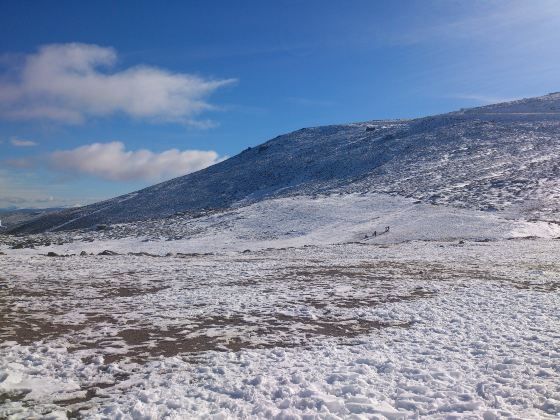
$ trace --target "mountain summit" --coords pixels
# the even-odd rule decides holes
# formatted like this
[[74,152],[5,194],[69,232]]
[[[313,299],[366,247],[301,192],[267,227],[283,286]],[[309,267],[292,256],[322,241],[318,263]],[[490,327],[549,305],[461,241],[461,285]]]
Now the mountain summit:
[[12,228],[11,233],[32,233],[50,230],[65,230],[154,218],[162,218],[181,212],[190,213],[241,206],[272,197],[337,193],[376,192],[407,197],[431,204],[500,212],[528,218],[560,221],[560,92],[543,96],[458,111],[436,116],[409,120],[382,120],[302,129],[276,138],[203,170],[167,181],[132,193],[87,206],[48,214]]

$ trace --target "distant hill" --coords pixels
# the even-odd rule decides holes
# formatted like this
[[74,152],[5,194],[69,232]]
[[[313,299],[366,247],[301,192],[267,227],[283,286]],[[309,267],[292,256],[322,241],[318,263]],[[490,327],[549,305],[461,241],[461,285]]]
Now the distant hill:
[[0,210],[0,220],[3,228],[8,229],[12,227],[31,220],[38,217],[43,216],[48,213],[64,210],[61,208],[31,209],[23,209],[5,208]]
[[14,233],[28,233],[89,227],[96,225],[166,217],[179,212],[198,212],[202,210],[227,208],[256,202],[266,198],[305,194],[329,193],[375,192],[408,197],[427,203],[498,212],[518,217],[560,221],[560,92],[545,96],[469,109],[431,117],[409,120],[373,121],[302,129],[276,138],[203,170],[112,199],[87,206],[50,213],[26,221],[10,229]]

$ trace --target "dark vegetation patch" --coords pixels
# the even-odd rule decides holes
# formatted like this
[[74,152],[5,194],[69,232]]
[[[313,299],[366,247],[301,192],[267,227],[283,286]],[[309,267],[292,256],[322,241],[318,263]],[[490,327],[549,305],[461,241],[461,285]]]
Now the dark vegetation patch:
[[132,297],[139,296],[156,293],[160,291],[165,290],[169,288],[169,286],[158,286],[142,288],[141,287],[125,286],[114,288],[108,288],[103,290],[105,297]]
[[[475,265],[456,268],[442,264],[389,261],[367,261],[345,265],[326,264],[323,260],[305,260],[307,265],[284,265],[260,270],[256,276],[247,275],[237,276],[220,284],[189,276],[170,279],[152,268],[139,266],[128,270],[105,270],[87,283],[76,283],[74,287],[87,284],[88,291],[81,296],[82,290],[70,289],[73,279],[38,277],[35,281],[22,284],[0,279],[0,284],[18,284],[17,288],[0,289],[0,339],[25,344],[41,341],[63,339],[69,343],[69,351],[91,350],[94,354],[103,355],[105,364],[122,361],[145,362],[154,358],[210,351],[237,351],[242,349],[305,346],[314,340],[324,337],[340,339],[341,344],[353,343],[351,339],[386,328],[410,328],[410,322],[389,323],[363,318],[348,319],[340,315],[346,309],[365,308],[431,298],[438,292],[418,285],[426,281],[450,281],[468,278],[505,281],[517,288],[557,292],[559,284],[536,284],[529,282],[514,282],[510,279],[484,270]],[[307,305],[316,309],[315,317],[290,315],[268,308],[262,312],[236,310],[229,316],[211,313],[214,303],[205,300],[189,302],[189,315],[183,317],[175,315],[150,306],[146,319],[126,316],[127,312],[142,313],[142,296],[156,294],[170,288],[169,280],[178,294],[193,288],[208,287],[223,287],[226,301],[228,287],[255,288],[264,295],[274,293],[278,302],[277,308],[291,314],[293,306]],[[73,324],[60,322],[60,316],[75,310],[87,318],[82,322]],[[68,400],[67,405],[78,404],[94,397],[94,391],[88,390],[78,400]],[[240,260],[244,264],[260,264],[263,258]],[[285,288],[288,292],[285,297],[278,295],[278,288]],[[169,273],[182,273],[184,268],[179,266]],[[65,266],[62,262],[55,268],[63,272]],[[415,287],[406,288],[407,280]]]
[[332,295],[327,298],[322,299],[310,298],[305,298],[305,303],[317,309],[323,309],[329,306],[334,306],[340,308],[351,308],[374,307],[386,304],[402,302],[432,297],[436,295],[435,291],[425,289],[418,287],[406,293],[396,294],[385,294],[381,293],[377,294],[371,294],[361,297],[343,297]]
[[53,323],[49,318],[54,314],[38,314],[35,316],[24,314],[10,312],[0,307],[0,339],[3,341],[14,341],[22,345],[29,345],[39,341],[53,340],[68,335],[73,335],[85,328],[80,324],[71,324]]
[[429,263],[416,264],[408,262],[384,261],[377,262],[364,262],[359,264],[351,265],[305,266],[293,269],[287,273],[288,279],[304,281],[319,279],[335,279],[339,280],[350,279],[362,280],[370,284],[377,282],[392,282],[399,278],[407,278],[417,280],[435,280],[446,281],[469,278],[481,280],[502,281],[511,281],[510,277],[493,274],[481,269],[462,267],[450,267],[443,264]]
[[[136,361],[144,361],[156,357],[208,351],[235,351],[246,348],[307,346],[310,339],[321,337],[352,338],[383,328],[411,326],[407,324],[393,324],[364,319],[339,319],[325,309],[318,319],[282,314],[260,313],[239,313],[228,316],[203,314],[182,319],[166,320],[165,313],[154,313],[156,318],[136,321],[124,316],[129,310],[138,311],[136,298],[160,292],[171,287],[160,280],[153,280],[150,272],[131,270],[123,272],[109,272],[89,283],[88,293],[82,298],[76,290],[67,289],[71,280],[39,280],[27,289],[23,286],[0,295],[0,338],[24,344],[63,338],[69,342],[69,351],[94,350],[105,357],[105,363],[128,359]],[[421,278],[426,274],[406,264],[363,263],[355,266],[320,266],[298,267],[286,270],[270,270],[260,277],[249,276],[224,283],[223,286],[244,287],[262,287],[262,293],[277,292],[276,288],[280,283],[301,297],[296,302],[286,301],[280,305],[306,304],[317,308],[357,308],[431,297],[435,292],[419,288],[408,291],[404,290],[397,293],[394,289],[394,277],[404,271]],[[338,282],[368,289],[370,294],[352,293],[340,296],[329,292]],[[76,310],[87,316],[84,322],[73,324],[53,320],[72,310]],[[206,282],[188,282],[180,283],[184,288],[203,287]],[[194,302],[190,306],[205,311],[206,303]],[[20,309],[9,309],[18,301],[27,312]],[[173,323],[163,328],[157,327],[158,320],[164,324]],[[115,298],[129,298],[125,301],[111,300]],[[104,329],[109,332],[101,334],[97,332]]]
[[538,282],[524,281],[519,281],[511,283],[513,287],[520,290],[528,290],[541,292],[552,293],[560,292],[560,281],[555,281],[536,283]]
[[[124,329],[118,332],[118,336],[126,345],[126,352],[108,354],[104,357],[106,363],[126,360],[141,363],[160,356],[169,357],[187,353],[195,353],[207,351],[238,351],[244,349],[284,347],[295,347],[308,344],[310,339],[317,337],[354,338],[384,328],[408,328],[412,326],[412,322],[400,322],[394,323],[361,319],[314,319],[306,317],[283,315],[268,316],[260,314],[251,314],[247,317],[241,315],[202,317],[191,319],[189,325],[168,327],[164,329],[149,325]],[[109,342],[109,347],[114,347],[114,342]]]

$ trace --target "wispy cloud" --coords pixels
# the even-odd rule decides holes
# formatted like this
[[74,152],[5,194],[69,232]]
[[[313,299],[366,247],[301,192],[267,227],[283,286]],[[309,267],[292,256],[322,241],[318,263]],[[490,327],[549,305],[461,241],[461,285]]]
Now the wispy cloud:
[[[37,174],[30,172],[9,172],[0,168],[0,208],[36,208],[73,206],[77,203],[76,199],[64,197],[65,192],[59,187],[46,188],[40,185],[40,180]],[[90,203],[98,200],[104,197],[90,198],[83,197],[82,202]]]
[[[550,30],[556,28],[560,21],[560,3],[556,0],[540,0],[536,2],[529,2],[522,0],[498,0],[490,2],[477,0],[469,3],[469,7],[464,9],[462,14],[455,17],[446,16],[445,20],[427,25],[418,25],[408,30],[393,35],[393,40],[405,44],[412,44],[430,41],[437,39],[453,39],[462,38],[470,40],[477,39],[483,39],[487,42],[496,37],[509,39],[513,36],[524,38],[530,43],[541,41],[548,42],[551,36],[558,38],[558,31]],[[547,35],[536,39],[528,35],[533,33],[540,33]],[[446,2],[431,2],[432,6],[446,4]]]
[[133,151],[126,151],[124,143],[115,141],[107,143],[95,143],[83,146],[70,150],[53,152],[46,159],[48,166],[53,170],[64,173],[88,175],[108,180],[123,181],[135,181],[142,180],[155,181],[187,174],[207,167],[218,162],[222,159],[215,151],[187,150],[183,151],[172,149],[157,153],[145,149]]
[[185,73],[173,73],[159,68],[147,66],[136,66],[120,71],[107,71],[117,62],[117,52],[112,48],[86,44],[73,43],[42,46],[37,53],[26,56],[20,66],[13,65],[0,80],[0,116],[11,119],[31,120],[39,119],[71,124],[83,123],[88,117],[102,117],[118,114],[124,114],[130,117],[155,122],[176,122],[200,126],[208,126],[209,122],[196,119],[202,113],[215,108],[206,99],[217,89],[235,83],[235,79],[212,80]]
[[19,169],[30,168],[35,167],[39,159],[35,158],[26,157],[24,158],[13,158],[4,160],[3,163],[13,168],[21,168]]
[[73,199],[43,194],[45,193],[34,193],[30,194],[20,191],[13,195],[0,194],[0,209],[24,209],[22,208],[37,209],[65,207],[78,207],[82,205],[89,204],[100,201],[101,197],[97,198],[84,198],[79,201]]
[[17,196],[8,196],[0,195],[0,202],[3,202],[3,208],[14,206],[15,207],[19,207],[31,205],[34,207],[45,207],[45,204],[52,203],[54,202],[54,196],[44,196],[31,198],[27,197]]
[[37,142],[29,140],[21,139],[20,139],[16,137],[11,137],[10,142],[13,146],[18,147],[31,147],[36,146],[39,144]]

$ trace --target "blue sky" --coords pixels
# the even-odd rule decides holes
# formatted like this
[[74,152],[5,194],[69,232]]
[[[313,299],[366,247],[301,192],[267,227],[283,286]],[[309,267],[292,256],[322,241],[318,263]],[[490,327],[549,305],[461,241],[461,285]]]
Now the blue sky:
[[148,1],[92,2],[58,1],[26,2],[0,0],[0,207],[45,207],[83,204],[124,193],[209,165],[280,134],[304,127],[385,118],[409,118],[560,90],[560,2],[554,0],[530,1],[255,1]]

